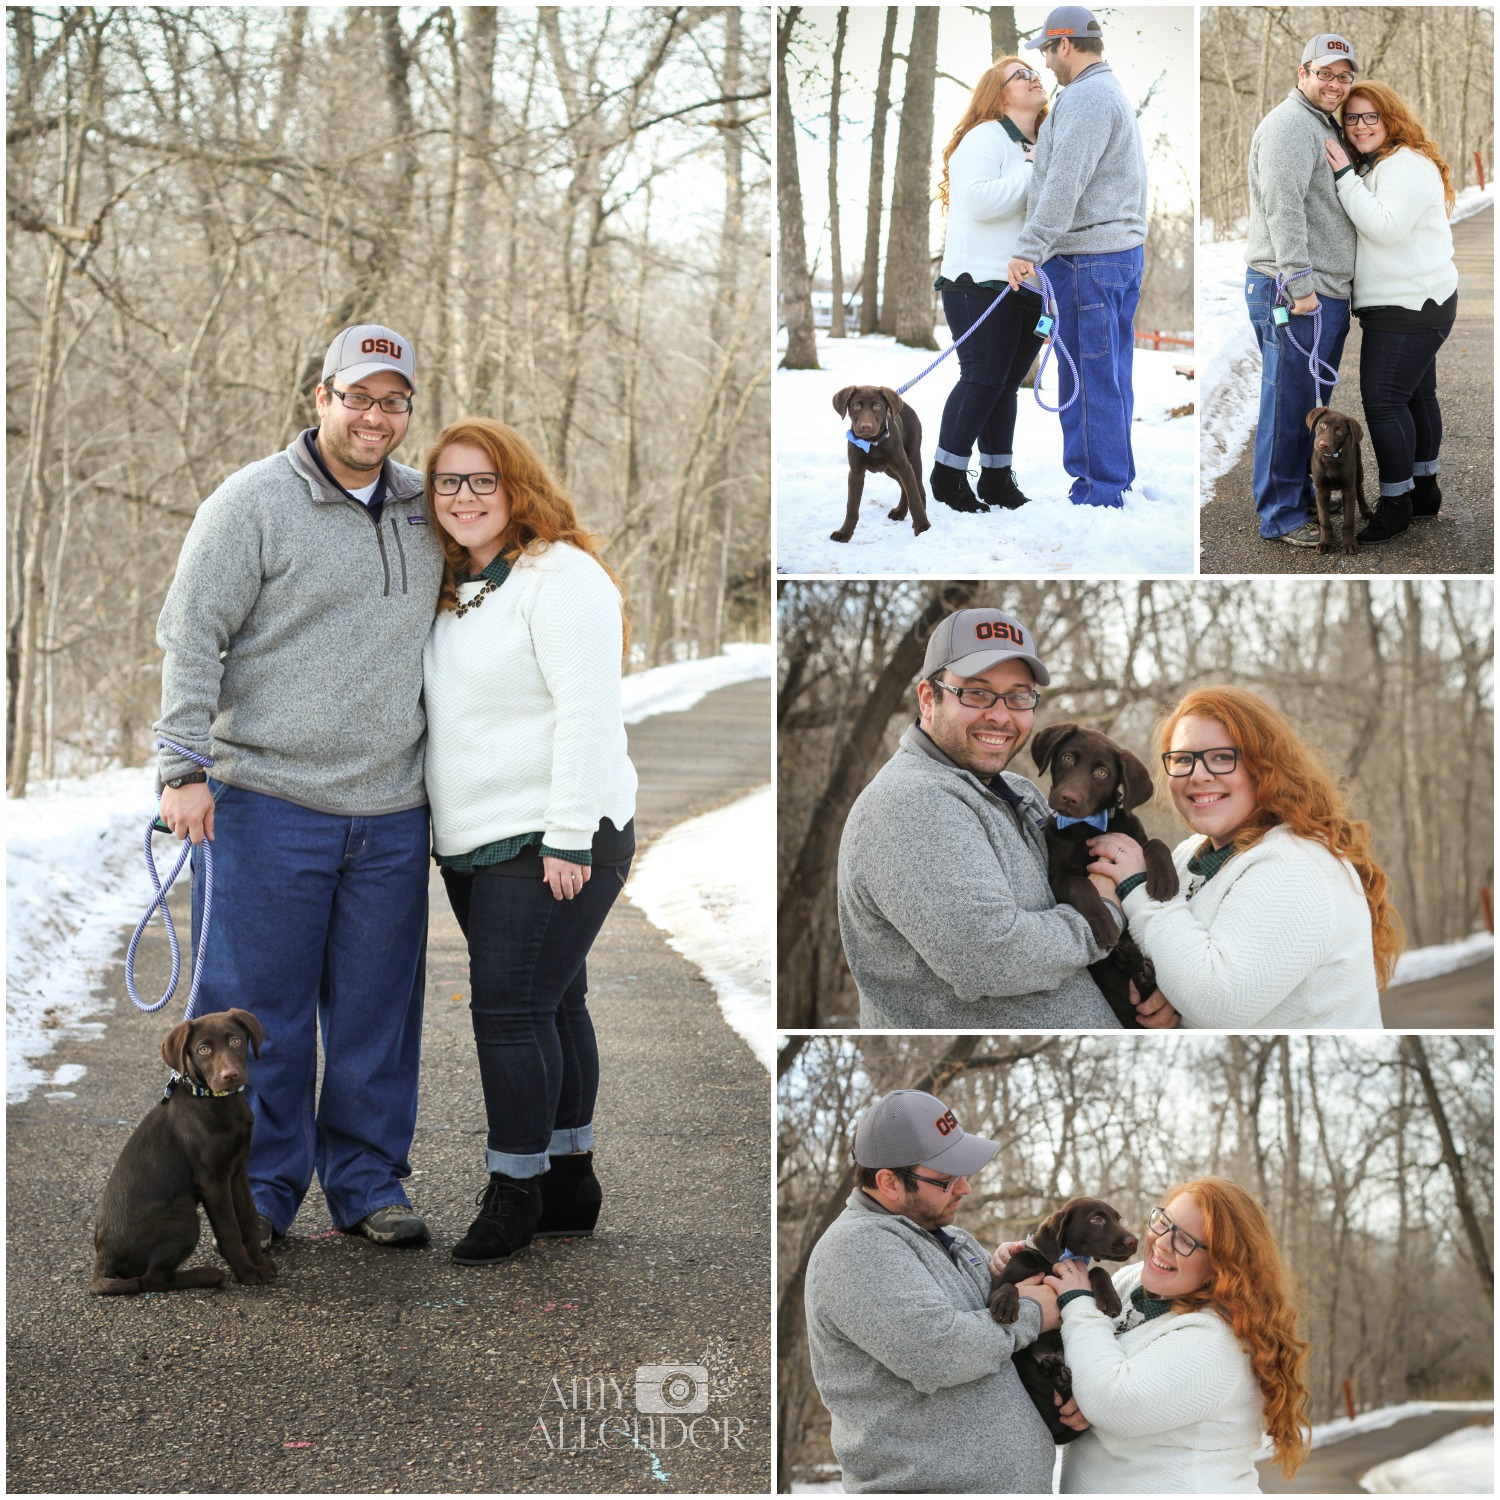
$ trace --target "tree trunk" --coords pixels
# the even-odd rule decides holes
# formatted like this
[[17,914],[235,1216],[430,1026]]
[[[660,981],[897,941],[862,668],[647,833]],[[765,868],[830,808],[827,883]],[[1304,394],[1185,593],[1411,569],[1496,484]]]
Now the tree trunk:
[[932,193],[931,180],[934,116],[934,92],[940,7],[916,7],[906,77],[892,211],[894,279],[897,286],[895,335],[899,343],[918,348],[937,349],[934,328],[930,216]]
[[829,140],[829,179],[831,282],[830,338],[843,339],[846,335],[844,303],[838,172],[839,115],[842,63],[847,30],[849,7],[845,6],[838,10],[835,48],[833,53]]
[[861,335],[874,334],[879,323],[879,245],[884,193],[884,164],[885,142],[898,7],[887,7],[875,100],[867,207],[864,259],[862,271],[859,328]]
[[1020,41],[1013,7],[989,7],[989,14],[991,41],[991,62],[1000,57],[1019,54]]
[[796,150],[795,128],[788,85],[786,59],[791,37],[802,7],[790,6],[781,14],[777,35],[777,190],[780,231],[779,260],[779,293],[781,317],[788,331],[787,351],[780,364],[787,369],[818,369],[811,299],[811,280],[807,263],[802,200]]

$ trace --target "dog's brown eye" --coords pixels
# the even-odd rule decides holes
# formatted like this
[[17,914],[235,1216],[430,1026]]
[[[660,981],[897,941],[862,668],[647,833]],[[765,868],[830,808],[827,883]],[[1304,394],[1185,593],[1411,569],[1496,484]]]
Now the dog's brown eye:
[[1107,767],[1097,767],[1093,773],[1096,778],[1105,779],[1109,778],[1111,773]]
[[1070,766],[1074,763],[1075,757],[1071,752],[1065,752],[1058,757],[1059,765]]

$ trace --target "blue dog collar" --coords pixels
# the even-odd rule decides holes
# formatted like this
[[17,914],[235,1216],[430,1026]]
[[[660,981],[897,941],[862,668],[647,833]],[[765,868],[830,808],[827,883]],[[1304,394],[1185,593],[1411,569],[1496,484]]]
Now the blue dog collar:
[[1105,810],[1085,818],[1072,818],[1059,814],[1054,815],[1056,827],[1060,830],[1076,824],[1086,824],[1095,828],[1101,833],[1107,832],[1108,826],[1109,812]]
[[163,1096],[163,1102],[169,1099],[174,1089],[179,1086],[183,1087],[194,1097],[207,1097],[222,1098],[245,1092],[245,1084],[231,1091],[213,1091],[197,1083],[174,1070],[166,1083]]

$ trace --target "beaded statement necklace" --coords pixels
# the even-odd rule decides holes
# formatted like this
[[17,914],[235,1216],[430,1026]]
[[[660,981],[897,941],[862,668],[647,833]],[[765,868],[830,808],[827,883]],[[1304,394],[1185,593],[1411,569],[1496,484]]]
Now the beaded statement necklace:
[[455,613],[458,618],[462,618],[466,613],[481,606],[486,597],[497,589],[499,585],[493,578],[486,579],[480,590],[468,601],[456,607]]

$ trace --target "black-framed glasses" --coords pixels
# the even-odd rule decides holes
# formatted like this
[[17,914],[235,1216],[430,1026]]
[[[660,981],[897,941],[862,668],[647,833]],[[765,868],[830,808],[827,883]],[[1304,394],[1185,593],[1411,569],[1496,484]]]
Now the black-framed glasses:
[[923,1183],[933,1186],[945,1193],[950,1192],[957,1181],[965,1179],[961,1176],[943,1180],[926,1177],[910,1169],[891,1169],[898,1177]]
[[1174,1224],[1162,1207],[1154,1207],[1150,1212],[1148,1221],[1151,1231],[1159,1237],[1169,1237],[1169,1243],[1173,1251],[1184,1258],[1189,1257],[1198,1250],[1207,1248],[1205,1243]]
[[495,472],[478,472],[473,474],[453,473],[433,473],[432,483],[435,494],[450,496],[457,495],[466,482],[474,496],[491,496],[498,490],[500,476]]
[[1345,113],[1343,120],[1344,126],[1359,125],[1374,125],[1380,122],[1380,113],[1373,111],[1351,114]]
[[1236,769],[1240,752],[1237,747],[1218,747],[1199,751],[1180,750],[1164,752],[1161,756],[1161,762],[1167,775],[1174,778],[1189,777],[1193,772],[1195,763],[1200,762],[1211,775],[1220,776],[1229,774]]
[[1312,76],[1316,77],[1321,83],[1337,83],[1346,88],[1352,87],[1354,80],[1352,74],[1346,73],[1337,73],[1327,69],[1315,69]]
[[350,410],[364,413],[378,404],[383,412],[389,415],[409,414],[413,408],[412,397],[394,395],[378,398],[359,392],[338,390],[330,381],[325,388]]
[[1017,78],[1023,79],[1029,82],[1039,80],[1039,74],[1028,67],[1023,66],[1017,69],[1002,82],[1001,89],[1007,87],[1009,83]]
[[1033,711],[1041,701],[1041,694],[1035,690],[1019,690],[1002,694],[974,687],[956,687],[934,679],[933,686],[955,696],[963,706],[974,709],[988,709],[1001,702],[1014,711]]

